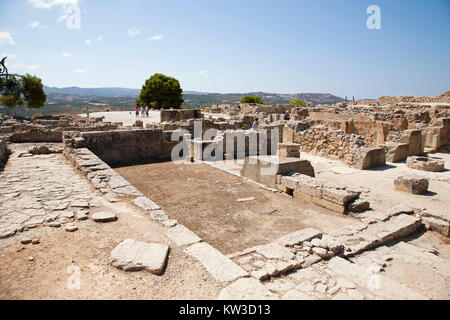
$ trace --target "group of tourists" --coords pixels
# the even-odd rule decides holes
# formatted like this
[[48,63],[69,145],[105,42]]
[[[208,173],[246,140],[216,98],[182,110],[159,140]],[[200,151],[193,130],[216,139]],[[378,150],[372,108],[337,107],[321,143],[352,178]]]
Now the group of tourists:
[[144,118],[144,117],[148,118],[149,116],[149,109],[147,105],[144,109],[144,107],[136,107],[136,118],[141,117],[139,118]]
[[[256,118],[252,125],[252,130],[257,131],[259,130],[259,120],[260,119]],[[284,120],[289,121],[291,119],[290,115],[288,111],[286,111],[286,114],[284,116]]]

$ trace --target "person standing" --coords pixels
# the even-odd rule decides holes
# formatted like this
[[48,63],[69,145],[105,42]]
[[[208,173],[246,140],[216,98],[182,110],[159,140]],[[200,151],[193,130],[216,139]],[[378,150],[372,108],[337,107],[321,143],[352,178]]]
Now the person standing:
[[258,131],[259,129],[259,123],[258,118],[256,118],[252,125],[252,129],[255,131]]
[[88,121],[89,119],[89,107],[86,107],[86,114]]
[[139,115],[139,107],[136,107],[135,111],[136,117],[137,119]]
[[149,116],[149,109],[147,105],[145,108],[146,117],[148,118]]

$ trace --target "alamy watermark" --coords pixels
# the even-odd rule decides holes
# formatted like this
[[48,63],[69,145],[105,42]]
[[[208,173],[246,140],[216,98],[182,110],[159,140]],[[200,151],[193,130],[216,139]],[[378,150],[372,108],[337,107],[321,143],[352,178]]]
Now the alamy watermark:
[[81,288],[81,270],[78,266],[74,265],[67,266],[66,273],[70,275],[67,279],[67,281],[66,286],[68,290],[80,290]]
[[377,5],[370,5],[367,9],[367,14],[371,15],[367,18],[366,25],[369,30],[380,30],[381,28],[381,10],[379,6]]

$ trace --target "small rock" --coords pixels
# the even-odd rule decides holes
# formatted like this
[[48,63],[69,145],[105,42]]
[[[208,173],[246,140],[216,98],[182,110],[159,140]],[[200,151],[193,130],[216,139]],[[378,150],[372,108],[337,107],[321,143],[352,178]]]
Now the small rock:
[[273,208],[269,208],[264,210],[261,212],[261,214],[270,215],[277,211],[277,209]]
[[255,197],[250,197],[246,198],[242,198],[237,200],[239,202],[245,202],[252,201],[256,199]]
[[96,222],[105,222],[116,221],[117,219],[117,218],[116,214],[109,212],[97,212],[92,215],[91,219]]
[[23,238],[22,238],[20,242],[22,243],[20,244],[28,244],[32,242],[32,241],[30,237],[25,237]]
[[81,221],[89,219],[88,218],[88,213],[90,213],[86,210],[79,210],[77,213],[77,220]]
[[47,225],[50,227],[57,228],[61,227],[61,224],[57,222],[52,222]]
[[69,224],[65,226],[65,231],[72,232],[74,232],[78,230],[78,227],[76,225],[72,224]]
[[312,249],[313,253],[322,258],[327,258],[328,256],[328,251],[326,249],[319,247],[315,247]]
[[30,261],[34,261],[34,259],[31,255],[30,257],[28,257],[29,262]]
[[33,244],[39,244],[40,243],[40,239],[36,239],[38,238],[34,239],[30,242]]

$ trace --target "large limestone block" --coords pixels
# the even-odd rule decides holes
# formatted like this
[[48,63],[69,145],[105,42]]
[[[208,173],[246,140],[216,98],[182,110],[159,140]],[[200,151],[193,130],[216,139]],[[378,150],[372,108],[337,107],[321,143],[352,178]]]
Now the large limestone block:
[[362,147],[353,151],[354,155],[352,163],[350,163],[351,166],[357,169],[363,170],[385,165],[386,163],[386,157],[385,153],[384,148],[376,147]]
[[406,143],[401,143],[389,142],[385,144],[386,150],[386,161],[396,163],[396,162],[400,162],[407,159],[408,155],[409,145]]
[[427,192],[429,184],[428,179],[420,177],[413,175],[403,175],[398,177],[394,180],[394,184],[396,189],[404,192],[415,194],[422,194]]
[[195,243],[185,249],[185,252],[197,259],[208,271],[216,280],[224,282],[232,281],[247,275],[247,272],[241,268],[231,260],[225,256],[216,249],[210,245],[206,243]]
[[155,274],[160,274],[164,268],[167,258],[169,247],[166,245],[155,243],[147,243],[128,238],[121,242],[111,253],[111,264],[120,269],[127,271],[132,271],[147,270]]
[[275,294],[271,293],[268,289],[257,280],[252,278],[241,278],[236,281],[230,285],[221,290],[218,296],[218,300],[278,300],[278,298]]
[[414,130],[410,129],[412,130],[405,130],[400,140],[401,143],[406,143],[409,145],[408,152],[408,156],[418,155],[422,155],[423,153],[422,136],[422,131],[420,130]]

